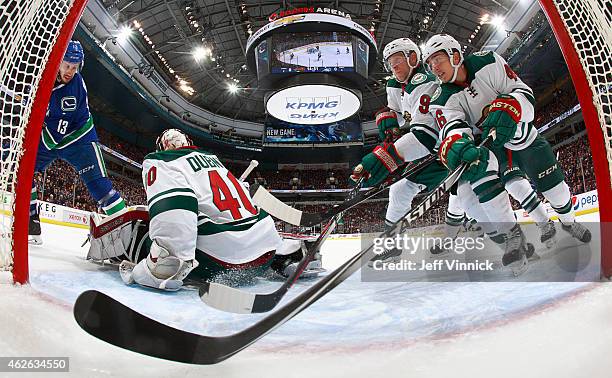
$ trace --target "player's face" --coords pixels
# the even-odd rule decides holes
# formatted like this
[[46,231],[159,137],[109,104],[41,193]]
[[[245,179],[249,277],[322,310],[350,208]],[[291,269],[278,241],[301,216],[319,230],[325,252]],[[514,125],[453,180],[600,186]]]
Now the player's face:
[[70,63],[65,61],[61,61],[59,72],[58,76],[61,82],[65,84],[67,84],[73,78],[75,74],[78,70],[79,64],[77,63]]
[[429,57],[426,62],[428,66],[432,73],[438,77],[443,83],[449,82],[452,78],[454,70],[450,63],[450,59],[448,55],[445,51],[438,51]]
[[398,52],[393,54],[388,58],[387,62],[391,70],[395,77],[398,81],[403,82],[407,79],[410,72],[410,68],[407,61],[405,54],[402,52]]

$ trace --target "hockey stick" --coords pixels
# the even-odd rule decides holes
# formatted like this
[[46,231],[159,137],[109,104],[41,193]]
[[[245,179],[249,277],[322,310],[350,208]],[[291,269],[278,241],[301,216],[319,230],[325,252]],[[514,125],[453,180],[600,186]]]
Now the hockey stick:
[[[241,351],[286,322],[304,310],[353,274],[360,267],[359,260],[373,249],[372,243],[328,275],[275,311],[244,330],[225,336],[213,337],[183,331],[161,323],[143,315],[124,305],[106,294],[93,290],[84,291],[77,299],[74,306],[74,316],[80,327],[93,336],[114,345],[128,350],[163,359],[194,364],[214,364],[222,361]],[[404,218],[413,219],[426,211],[453,186],[467,167],[467,164],[463,164],[454,171],[412,210],[407,213]],[[387,236],[385,231],[380,237]]]
[[[85,291],[77,299],[74,306],[74,316],[80,327],[93,336],[119,347],[154,357],[175,361],[196,364],[213,364],[223,361],[251,345],[304,310],[342,282],[359,269],[359,260],[374,248],[371,244],[318,282],[275,311],[244,330],[225,336],[214,337],[196,334],[174,328],[156,321],[137,312],[105,294],[94,290]],[[402,218],[414,219],[432,207],[435,199],[441,198],[458,180],[467,167],[466,162],[455,170],[412,210]],[[379,236],[387,236],[386,231]]]
[[[308,264],[313,258],[324,242],[334,229],[343,213],[340,213],[331,218],[322,230],[320,235],[314,243],[310,246],[294,272],[288,277],[280,288],[268,294],[261,294],[245,291],[214,282],[210,283],[207,282],[202,285],[199,292],[200,297],[203,302],[210,306],[223,311],[243,314],[267,312],[271,310],[275,307],[306,268]],[[349,199],[357,194],[364,179],[360,179],[349,195]]]
[[28,101],[27,97],[16,93],[5,86],[0,84],[0,95],[5,94],[12,99],[13,99],[21,103],[21,105],[26,106]]
[[252,172],[253,169],[257,167],[259,163],[258,162],[257,160],[251,160],[249,165],[241,175],[239,178],[240,181],[244,181],[248,175]]
[[328,219],[357,205],[363,201],[373,197],[381,193],[392,185],[399,181],[424,169],[436,160],[436,155],[429,155],[421,161],[413,165],[399,175],[395,175],[363,193],[355,196],[346,200],[342,203],[322,213],[308,213],[294,208],[284,203],[271,194],[262,186],[258,186],[252,198],[255,203],[271,215],[288,223],[299,226],[310,227],[323,222]]

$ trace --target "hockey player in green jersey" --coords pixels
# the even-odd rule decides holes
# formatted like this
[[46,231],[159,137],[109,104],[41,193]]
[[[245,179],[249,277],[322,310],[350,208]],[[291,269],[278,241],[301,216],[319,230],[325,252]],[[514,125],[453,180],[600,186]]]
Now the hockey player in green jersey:
[[579,240],[589,243],[591,236],[590,231],[575,221],[571,200],[571,194],[562,170],[549,144],[538,132],[533,124],[535,99],[532,91],[512,70],[502,57],[493,52],[481,52],[472,54],[464,58],[460,45],[452,36],[442,34],[432,36],[424,46],[423,59],[430,71],[438,77],[442,84],[432,99],[431,109],[441,130],[441,137],[445,152],[443,159],[451,169],[463,161],[474,161],[479,157],[473,153],[474,137],[481,133],[484,138],[495,128],[496,134],[492,148],[510,150],[512,164],[523,170],[557,213],[563,229]]
[[[437,144],[439,131],[435,122],[428,111],[429,100],[437,86],[435,77],[425,71],[420,63],[420,50],[414,42],[407,38],[399,38],[388,43],[383,51],[386,70],[392,73],[393,78],[387,81],[387,106],[376,113],[376,122],[381,142],[394,143],[402,150],[406,150],[405,154],[408,160],[417,162],[422,158],[433,153]],[[386,210],[385,223],[388,230],[411,208],[414,197],[424,189],[431,190],[447,176],[448,170],[436,160],[421,172],[391,186],[389,192],[389,203]],[[462,224],[464,212],[456,196],[452,195],[449,201],[449,209],[456,209],[458,224],[446,223],[450,228],[447,233],[454,237]],[[400,250],[392,249],[376,256],[374,260],[391,261],[399,259]],[[358,180],[360,174],[358,165],[353,175]],[[432,252],[439,254],[442,250],[436,250]],[[404,137],[401,131],[407,131]]]
[[270,267],[282,275],[290,274],[291,265],[303,258],[303,245],[297,240],[282,239],[275,228],[274,221],[266,212],[255,207],[245,187],[227,170],[216,156],[192,145],[190,138],[178,129],[170,129],[163,132],[157,140],[157,151],[146,156],[143,165],[143,181],[148,203],[148,219],[132,212],[103,220],[92,234],[88,258],[95,260],[121,259],[120,272],[124,282],[165,290],[178,290],[187,276],[202,280],[211,280],[225,273],[233,273],[232,282],[238,277],[248,278],[260,275]]
[[[362,177],[366,178],[365,186],[375,185],[383,180],[405,162],[413,162],[435,152],[438,141],[439,129],[429,109],[432,97],[438,87],[433,76],[425,71],[421,64],[420,51],[414,43],[405,37],[391,42],[385,47],[383,54],[386,64],[395,77],[387,83],[388,110],[384,110],[377,115],[377,123],[380,135],[384,142],[363,158],[361,163],[354,169],[351,179],[357,181]],[[507,195],[502,187],[488,178],[474,180],[476,188],[485,187],[486,191],[482,196],[482,202],[472,190],[471,183],[466,182],[458,188],[463,192],[462,203],[457,205],[456,196],[451,197],[449,209],[462,218],[464,209],[482,223],[488,225],[490,234],[496,232],[503,241],[512,240],[504,256],[504,265],[511,265],[512,270],[520,271],[526,263],[525,255],[526,247],[520,230],[516,224]],[[424,187],[431,189],[443,180],[449,172],[436,161],[421,173],[393,185],[390,190],[390,202],[387,212],[387,224],[396,222],[410,208],[413,197]],[[395,251],[388,251],[376,257],[381,259],[396,256],[401,252]],[[400,124],[406,123],[409,132],[397,139]],[[489,221],[488,212],[496,214],[496,224]],[[484,169],[497,171],[497,165],[487,164]],[[484,210],[483,203],[493,204],[492,209]],[[514,235],[507,239],[505,233]]]

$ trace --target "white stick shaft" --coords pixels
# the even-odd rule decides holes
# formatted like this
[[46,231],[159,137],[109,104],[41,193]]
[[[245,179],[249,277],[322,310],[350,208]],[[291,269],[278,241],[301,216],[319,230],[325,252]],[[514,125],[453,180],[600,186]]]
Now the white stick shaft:
[[244,181],[248,176],[251,172],[252,170],[258,166],[258,161],[256,160],[251,160],[250,164],[249,165],[242,174],[239,179],[239,180]]

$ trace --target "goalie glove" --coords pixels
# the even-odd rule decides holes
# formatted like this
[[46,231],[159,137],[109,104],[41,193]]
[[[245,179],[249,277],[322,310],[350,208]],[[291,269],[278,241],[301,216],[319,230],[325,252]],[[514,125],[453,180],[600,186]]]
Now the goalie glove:
[[367,154],[362,160],[361,164],[355,167],[351,176],[351,180],[356,183],[360,178],[364,177],[363,187],[369,187],[374,186],[386,179],[389,175],[399,168],[399,167],[404,161],[397,151],[392,143],[385,143],[375,147],[372,153]]
[[401,133],[399,124],[397,120],[397,114],[387,106],[376,113],[376,124],[378,128],[379,137],[382,142],[394,142],[401,137]]
[[[299,240],[284,238],[279,245],[273,258],[270,267],[274,272],[286,278],[292,275],[312,244],[316,242],[316,238],[309,240]],[[309,262],[299,278],[310,278],[315,277],[326,271],[322,266],[321,253],[317,250],[312,261]]]
[[492,147],[501,147],[513,138],[517,130],[517,126],[521,119],[521,106],[518,100],[511,96],[507,95],[499,95],[491,104],[488,110],[487,116],[482,124],[483,134],[483,138],[487,137],[492,129],[496,129],[496,134],[495,138],[492,142]]

